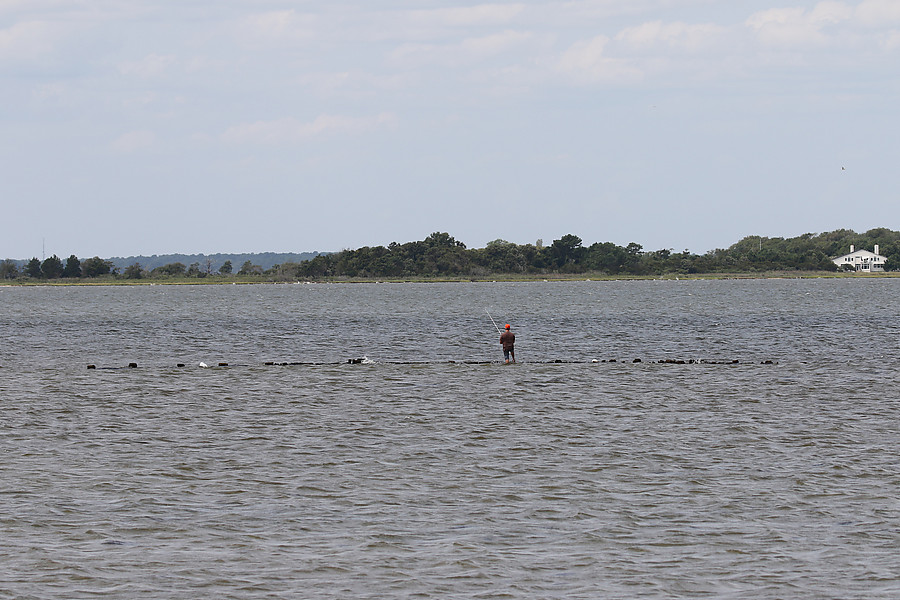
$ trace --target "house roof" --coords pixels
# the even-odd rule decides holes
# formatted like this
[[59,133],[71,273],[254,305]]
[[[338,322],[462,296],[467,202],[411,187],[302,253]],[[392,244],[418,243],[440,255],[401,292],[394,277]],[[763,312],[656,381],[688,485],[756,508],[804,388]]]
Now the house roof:
[[844,260],[844,259],[857,257],[864,258],[881,258],[882,260],[886,260],[885,256],[866,250],[862,249],[850,253],[833,258],[832,260]]

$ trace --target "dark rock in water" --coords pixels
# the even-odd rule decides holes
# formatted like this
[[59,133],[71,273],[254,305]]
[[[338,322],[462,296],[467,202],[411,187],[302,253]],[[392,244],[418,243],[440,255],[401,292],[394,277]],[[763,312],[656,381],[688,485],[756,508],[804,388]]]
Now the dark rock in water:
[[274,366],[275,363],[273,362],[264,362],[264,365],[267,366]]
[[352,359],[348,359],[348,364],[362,364],[362,363],[364,359],[362,358],[350,358]]
[[185,363],[177,363],[176,366],[180,368],[183,367],[185,367]]
[[760,364],[769,365],[775,364],[774,361],[770,360],[765,360]]
[[92,364],[88,364],[87,367],[87,369],[96,369],[96,366]]
[[640,363],[643,361],[639,358],[636,358],[631,362],[636,363]]
[[219,362],[218,365],[219,366],[221,367],[228,366],[228,363],[226,362]]
[[137,366],[138,366],[136,362],[132,362],[128,364],[129,369],[130,368],[137,368]]

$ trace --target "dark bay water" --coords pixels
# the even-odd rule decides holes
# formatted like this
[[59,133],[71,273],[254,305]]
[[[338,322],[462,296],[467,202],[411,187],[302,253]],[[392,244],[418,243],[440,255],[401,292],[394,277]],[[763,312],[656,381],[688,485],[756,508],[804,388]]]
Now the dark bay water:
[[[0,288],[0,598],[900,598],[900,522],[898,446],[898,279],[835,280],[673,281],[490,284],[291,285],[104,288]],[[518,365],[505,367],[487,311],[516,330]],[[660,364],[666,358],[738,364]],[[346,364],[346,360],[366,356],[370,364]]]

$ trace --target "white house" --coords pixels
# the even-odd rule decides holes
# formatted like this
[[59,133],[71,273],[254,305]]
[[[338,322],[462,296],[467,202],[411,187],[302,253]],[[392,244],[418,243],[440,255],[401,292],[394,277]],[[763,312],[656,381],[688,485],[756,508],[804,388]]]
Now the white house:
[[883,272],[886,259],[887,258],[879,254],[879,245],[874,245],[874,252],[861,249],[856,251],[853,245],[850,246],[850,253],[832,259],[835,264],[840,268],[844,265],[851,265],[856,272]]

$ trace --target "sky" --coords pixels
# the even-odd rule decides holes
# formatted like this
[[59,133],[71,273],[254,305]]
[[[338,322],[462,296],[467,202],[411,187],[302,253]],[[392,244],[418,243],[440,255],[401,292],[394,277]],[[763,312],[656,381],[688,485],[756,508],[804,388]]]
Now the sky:
[[329,251],[420,240],[439,230],[476,249],[493,240],[547,244],[571,232],[585,241],[703,253],[750,236],[787,237],[842,229],[900,228],[900,0],[573,0],[472,2],[460,0],[294,0],[0,0],[0,258],[122,256],[180,253]]

